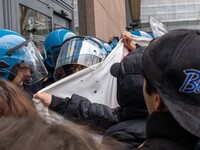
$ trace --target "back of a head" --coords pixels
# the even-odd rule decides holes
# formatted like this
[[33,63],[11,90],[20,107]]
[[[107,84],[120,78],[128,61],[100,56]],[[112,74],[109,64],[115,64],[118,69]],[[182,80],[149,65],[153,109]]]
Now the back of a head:
[[117,100],[120,106],[124,109],[123,116],[125,118],[133,117],[140,118],[144,118],[148,115],[143,95],[143,82],[142,71],[141,67],[142,57],[145,47],[141,47],[131,52],[119,63],[114,64],[111,68],[111,74],[116,77],[117,77]]
[[179,29],[177,30],[170,31],[162,36],[152,41],[146,49],[144,53],[142,62],[144,75],[152,86],[155,88],[160,95],[164,103],[170,112],[180,125],[188,131],[196,136],[200,137],[200,87],[200,56],[200,49],[199,51],[200,43],[200,30]]
[[55,30],[49,33],[45,39],[44,46],[46,52],[47,58],[45,60],[46,64],[48,68],[52,68],[54,69],[56,65],[56,63],[61,47],[61,46],[65,40],[71,37],[76,36],[72,31],[65,29],[57,29],[59,30]]
[[41,56],[38,51],[35,45],[31,40],[27,40],[21,35],[20,34],[13,31],[4,29],[0,29],[0,77],[7,79],[12,81],[16,76],[18,72],[19,68],[23,68],[25,66],[29,66],[29,67],[31,74],[31,78],[28,80],[24,80],[23,83],[28,85],[33,84],[41,80],[45,77],[47,76],[47,71],[42,61]]
[[[8,150],[12,149],[19,150],[72,150],[100,150],[102,149],[99,143],[97,143],[87,129],[75,124],[71,124],[65,125],[60,124],[48,123],[44,120],[38,116],[31,116],[33,117],[15,118],[11,118],[9,117],[0,119],[1,122],[0,127],[0,149]],[[106,147],[104,147],[104,150],[109,149]]]
[[36,113],[36,109],[34,105],[24,94],[20,88],[19,88],[11,82],[7,81],[3,79],[0,79],[0,116],[3,117],[11,116],[18,117],[22,117],[30,115],[34,115]]
[[97,39],[93,37],[89,36],[73,36],[75,37],[68,38],[63,44],[60,51],[56,65],[54,75],[55,80],[58,80],[70,75],[87,67],[89,67],[98,63],[102,62],[106,57],[107,53],[102,43]]

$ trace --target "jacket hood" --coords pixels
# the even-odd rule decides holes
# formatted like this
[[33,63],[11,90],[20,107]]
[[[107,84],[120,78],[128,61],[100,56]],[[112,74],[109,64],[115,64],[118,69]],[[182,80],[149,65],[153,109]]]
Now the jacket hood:
[[117,78],[117,98],[118,102],[122,109],[122,117],[125,118],[146,118],[148,114],[145,102],[143,95],[143,82],[142,71],[142,67],[141,60],[142,62],[142,57],[145,47],[141,47],[131,52],[120,62],[119,67]]

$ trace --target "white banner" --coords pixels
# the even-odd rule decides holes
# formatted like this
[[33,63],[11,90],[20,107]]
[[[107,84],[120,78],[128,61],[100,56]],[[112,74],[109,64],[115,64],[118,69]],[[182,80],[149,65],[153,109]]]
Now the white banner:
[[[73,74],[58,81],[39,91],[40,92],[46,92],[50,94],[52,94],[59,97],[71,97],[72,94],[77,94],[81,96],[85,97],[91,101],[92,102],[104,104],[111,107],[111,108],[115,108],[118,106],[117,99],[117,79],[110,74],[110,68],[114,63],[119,62],[120,62],[123,57],[123,53],[127,50],[123,45],[124,44],[120,41],[103,62],[90,67]],[[49,120],[53,119],[54,121],[56,117],[59,122],[61,117],[60,114],[58,117],[55,113],[51,113],[47,110],[49,109],[43,105],[40,101],[41,100],[33,99],[36,105],[37,109],[42,115],[43,116]],[[148,38],[147,40],[142,37],[137,37],[136,43],[137,41],[141,42],[143,46],[144,45],[148,44],[150,40]],[[54,116],[52,119],[52,115]],[[48,114],[50,113],[51,115]]]
[[[121,61],[123,50],[123,43],[120,41],[116,47],[107,57],[103,62],[90,67],[73,74],[58,81],[39,91],[40,92],[46,92],[53,95],[61,97],[71,97],[72,94],[77,94],[84,97],[88,98],[91,102],[94,102],[104,104],[111,107],[112,108],[114,108],[118,106],[116,95],[117,91],[117,79],[110,74],[110,68],[114,63],[119,62]],[[47,116],[45,117],[49,116],[48,113],[47,109],[39,100],[33,99],[36,104],[38,111],[45,112]]]

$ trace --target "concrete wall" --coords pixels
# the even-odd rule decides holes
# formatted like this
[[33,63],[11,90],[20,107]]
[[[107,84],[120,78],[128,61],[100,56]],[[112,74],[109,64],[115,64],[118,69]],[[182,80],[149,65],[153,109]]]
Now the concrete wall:
[[125,4],[125,0],[94,0],[94,8],[95,26],[95,31],[96,37],[97,37],[105,41],[108,41],[110,37],[115,36],[120,36],[122,31],[124,31],[126,26],[126,17]]

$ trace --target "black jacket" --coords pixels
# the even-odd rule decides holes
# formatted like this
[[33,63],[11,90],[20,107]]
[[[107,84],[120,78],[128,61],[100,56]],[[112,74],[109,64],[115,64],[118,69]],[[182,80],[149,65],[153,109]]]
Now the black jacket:
[[145,127],[146,129],[146,123],[144,119],[130,119],[132,120],[123,121],[118,123],[114,125],[108,129],[106,131],[104,135],[103,142],[109,138],[111,137],[115,139],[120,142],[121,147],[123,147],[123,150],[127,150],[131,149],[136,148],[142,143],[146,140],[146,132]]
[[109,107],[102,104],[92,103],[87,99],[78,95],[73,94],[71,98],[59,98],[52,95],[52,102],[49,108],[59,113],[69,119],[79,122],[84,122],[91,125],[91,126],[96,127],[106,132],[104,138],[109,137],[113,137],[124,144],[125,148],[129,149],[134,148],[140,145],[145,139],[145,123],[147,115],[147,111],[144,99],[142,92],[143,81],[141,73],[141,60],[144,49],[142,48],[129,53],[121,62],[117,79],[117,100],[120,106],[116,109],[112,109]]
[[198,138],[194,136],[181,127],[172,116],[169,112],[154,112],[148,117],[147,124],[147,141],[139,148],[137,149],[142,150],[193,150],[195,146],[198,139]]
[[72,120],[76,122],[86,123],[92,126],[105,131],[106,129],[115,124],[118,122],[118,118],[117,113],[116,115],[114,110],[109,107],[105,105],[102,104],[92,103],[87,99],[84,97],[74,94],[73,94],[71,98],[61,98],[54,96],[52,96],[52,101],[49,107],[50,109],[55,111],[57,112],[66,118]]

